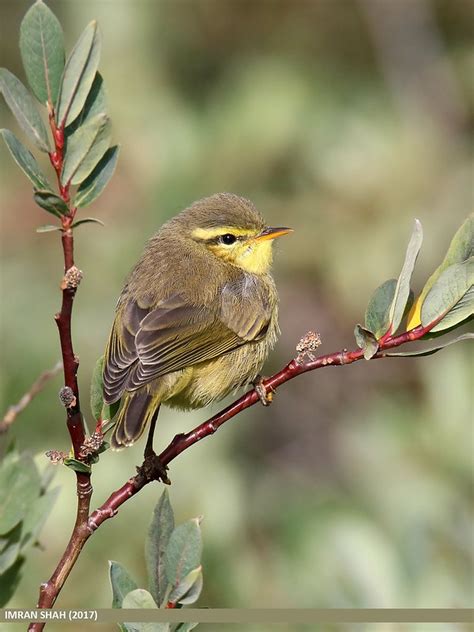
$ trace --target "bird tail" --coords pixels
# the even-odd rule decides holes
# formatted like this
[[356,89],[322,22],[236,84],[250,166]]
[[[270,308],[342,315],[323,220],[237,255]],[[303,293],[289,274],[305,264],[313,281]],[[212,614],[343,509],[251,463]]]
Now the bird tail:
[[146,388],[142,388],[135,391],[124,393],[111,440],[111,447],[116,450],[133,445],[142,435],[147,425],[158,411],[161,399],[150,393]]

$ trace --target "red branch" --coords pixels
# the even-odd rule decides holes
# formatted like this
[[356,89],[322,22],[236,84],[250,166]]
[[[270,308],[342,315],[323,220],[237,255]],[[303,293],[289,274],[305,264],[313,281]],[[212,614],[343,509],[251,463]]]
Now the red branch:
[[[70,390],[71,396],[66,407],[67,413],[67,426],[76,459],[81,459],[81,447],[85,439],[85,430],[80,407],[77,374],[79,363],[74,353],[71,329],[73,304],[81,274],[74,266],[74,238],[71,226],[76,210],[70,205],[69,184],[63,186],[61,182],[61,174],[64,158],[64,127],[56,125],[54,109],[49,103],[49,118],[55,149],[50,155],[50,160],[56,172],[59,194],[68,206],[69,212],[61,217],[62,227],[62,243],[64,259],[64,276],[61,284],[62,296],[61,310],[55,316],[60,339],[64,376],[64,387]],[[76,472],[77,511],[75,524],[67,547],[51,578],[40,586],[38,608],[51,607],[68,576],[85,542],[92,490],[89,473]],[[43,629],[45,623],[32,623],[29,629],[37,631]],[[71,277],[67,275],[72,271],[76,273]]]
[[[142,468],[138,468],[138,474],[130,479],[120,488],[112,493],[104,503],[87,517],[85,511],[77,517],[73,533],[65,551],[51,579],[41,590],[41,596],[38,607],[45,608],[52,607],[64,583],[86,542],[92,534],[102,523],[116,515],[120,506],[132,497],[153,479],[143,475]],[[161,463],[166,466],[181,453],[201,440],[214,434],[221,425],[259,401],[259,395],[253,390],[248,392],[220,412],[187,433],[176,435],[159,456]],[[305,362],[301,361],[301,355],[291,361],[280,371],[264,381],[263,385],[267,391],[275,390],[285,383],[304,373],[325,367],[351,364],[364,358],[363,349],[350,351],[345,350],[320,356]],[[418,326],[412,330],[384,340],[373,359],[386,357],[387,350],[421,338],[437,323],[433,322],[429,327]],[[30,625],[29,631],[38,631],[43,629],[44,623],[35,623]],[[91,487],[84,489],[84,494],[90,500]]]
[[[159,458],[163,465],[167,465],[185,450],[201,440],[214,434],[220,426],[243,411],[260,401],[259,396],[255,390],[251,390],[221,411],[189,432],[176,435],[171,442],[160,454]],[[320,356],[313,360],[302,363],[294,359],[281,370],[270,378],[264,380],[263,385],[267,391],[275,390],[285,383],[304,373],[325,367],[346,365],[364,359],[363,350],[359,349],[352,351],[342,351]],[[119,507],[151,481],[137,474],[119,489],[111,494],[105,503],[90,515],[89,524],[91,531],[95,530],[106,520],[116,515]],[[386,340],[372,359],[386,358],[386,351],[411,341],[418,340],[430,330],[436,323],[432,323],[429,327],[418,326],[412,330]]]

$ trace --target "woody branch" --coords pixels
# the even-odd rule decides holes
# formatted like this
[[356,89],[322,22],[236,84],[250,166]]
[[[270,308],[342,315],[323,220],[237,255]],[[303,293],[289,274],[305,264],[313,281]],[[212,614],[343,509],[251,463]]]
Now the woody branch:
[[[108,499],[88,517],[86,524],[77,525],[65,552],[49,584],[49,590],[43,591],[38,607],[47,608],[53,605],[69,573],[73,567],[83,547],[93,532],[107,520],[117,514],[119,508],[155,478],[151,476],[145,476],[142,468],[138,468],[138,473],[110,495]],[[263,385],[267,391],[274,391],[287,382],[304,373],[325,367],[349,365],[364,358],[364,351],[360,349],[350,351],[344,350],[315,357],[311,354],[319,343],[319,336],[309,333],[302,341],[298,356],[290,361],[284,368],[271,377],[263,381]],[[259,396],[256,390],[251,390],[221,411],[189,432],[176,435],[159,456],[161,463],[166,466],[180,454],[201,440],[214,434],[220,426],[259,401]],[[421,339],[437,323],[433,322],[427,327],[420,326],[396,336],[383,337],[377,352],[372,359],[384,358],[389,350],[409,342]],[[30,630],[37,632],[42,629],[44,624],[37,623],[30,626]]]

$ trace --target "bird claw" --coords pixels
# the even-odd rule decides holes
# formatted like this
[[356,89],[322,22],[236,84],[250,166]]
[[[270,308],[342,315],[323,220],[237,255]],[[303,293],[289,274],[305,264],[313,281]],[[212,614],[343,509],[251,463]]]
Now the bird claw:
[[259,375],[255,379],[252,383],[257,394],[263,406],[268,406],[272,403],[273,399],[273,395],[275,391],[272,387],[265,386],[263,377]]
[[137,473],[139,477],[143,477],[146,481],[150,481],[154,480],[161,481],[165,484],[170,485],[171,482],[167,474],[168,468],[153,451],[146,453],[142,466],[137,467]]

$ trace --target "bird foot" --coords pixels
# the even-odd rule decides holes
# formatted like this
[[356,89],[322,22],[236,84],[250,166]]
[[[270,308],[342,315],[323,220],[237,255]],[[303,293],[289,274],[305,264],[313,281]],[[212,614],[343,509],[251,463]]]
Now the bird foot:
[[154,480],[161,481],[165,484],[170,485],[171,482],[167,474],[168,468],[160,459],[156,453],[151,451],[147,451],[144,456],[144,460],[141,466],[137,467],[137,473],[138,477],[142,477],[146,482]]
[[272,403],[273,399],[274,389],[270,387],[266,387],[264,384],[264,379],[262,376],[258,375],[252,383],[262,405],[268,406]]

